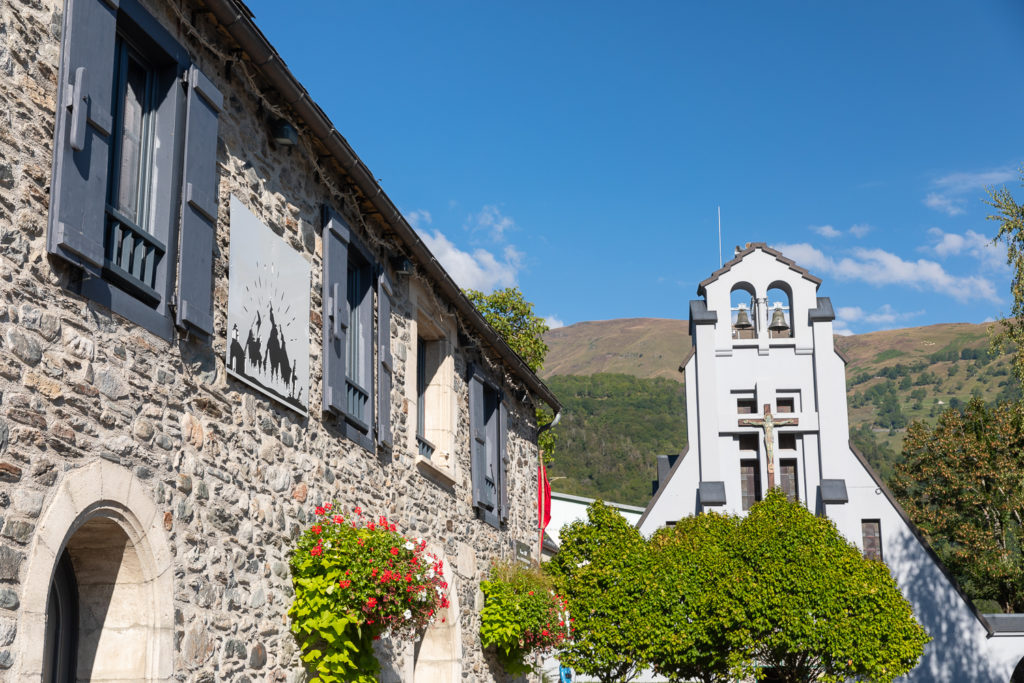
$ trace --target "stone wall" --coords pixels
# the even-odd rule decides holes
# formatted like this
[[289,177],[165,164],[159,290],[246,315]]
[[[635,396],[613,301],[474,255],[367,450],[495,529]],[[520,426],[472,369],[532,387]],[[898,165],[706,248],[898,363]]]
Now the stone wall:
[[[321,418],[321,267],[320,206],[327,201],[343,212],[359,238],[381,257],[390,243],[377,218],[360,213],[357,193],[343,175],[310,154],[316,143],[304,138],[292,152],[269,143],[265,122],[269,105],[289,114],[250,66],[224,63],[239,50],[201,7],[185,1],[144,0],[144,4],[191,54],[225,96],[218,143],[219,215],[214,270],[215,335],[211,342],[182,337],[167,342],[67,289],[76,272],[46,252],[46,232],[63,6],[58,0],[6,0],[0,8],[0,418],[0,678],[25,670],[18,657],[26,648],[27,604],[38,604],[49,580],[33,583],[30,573],[53,571],[37,560],[46,544],[69,533],[67,516],[84,512],[86,503],[66,514],[53,512],[57,496],[102,496],[83,484],[59,488],[74,474],[101,461],[130,475],[128,498],[141,496],[157,510],[153,528],[165,536],[173,587],[173,648],[167,656],[176,680],[303,680],[286,613],[292,595],[286,553],[317,502],[332,500],[343,509],[361,508],[397,520],[403,532],[424,538],[445,556],[457,597],[464,680],[501,680],[501,672],[479,645],[479,583],[493,559],[511,556],[514,540],[535,544],[536,428],[531,405],[510,403],[508,484],[511,511],[507,530],[500,532],[475,519],[471,497],[466,370],[470,362],[489,364],[523,397],[524,390],[479,343],[466,344],[455,351],[458,433],[454,487],[415,466],[404,430],[412,428],[405,399],[406,363],[415,348],[408,331],[408,276],[396,276],[391,327],[395,369],[392,399],[394,450],[369,452],[340,437],[332,420]],[[233,194],[311,263],[310,358],[310,418],[304,418],[228,377],[224,368],[229,248],[228,203]],[[390,675],[411,681],[412,644],[385,644],[381,650]],[[473,338],[461,320],[458,328]]]

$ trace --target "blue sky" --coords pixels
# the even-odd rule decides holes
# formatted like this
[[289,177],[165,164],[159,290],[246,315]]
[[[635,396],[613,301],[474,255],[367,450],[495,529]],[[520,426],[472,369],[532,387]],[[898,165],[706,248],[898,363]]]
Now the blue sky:
[[625,317],[685,318],[698,282],[719,266],[716,209],[720,204],[725,261],[736,243],[767,241],[825,280],[819,294],[831,297],[839,313],[837,330],[857,332],[947,322],[982,322],[1010,309],[1005,252],[986,244],[997,226],[987,219],[986,186],[1006,184],[1024,200],[1016,171],[1024,162],[1024,4],[1009,0],[977,2],[478,2],[250,1],[256,22],[459,284],[483,290],[516,284],[552,324]]

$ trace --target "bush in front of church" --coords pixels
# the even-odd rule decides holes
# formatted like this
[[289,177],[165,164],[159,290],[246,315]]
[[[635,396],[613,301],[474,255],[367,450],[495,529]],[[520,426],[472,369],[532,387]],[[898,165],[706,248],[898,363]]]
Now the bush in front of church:
[[398,533],[396,524],[383,517],[376,519],[364,516],[360,508],[355,508],[355,518],[348,519],[332,510],[332,503],[317,508],[313,522],[301,535],[289,559],[295,596],[288,614],[292,621],[291,629],[302,649],[302,658],[313,676],[310,683],[332,683],[344,681],[373,682],[380,668],[373,652],[372,641],[384,636],[413,638],[433,622],[438,611],[449,605],[442,562],[425,550],[425,542],[407,538]]
[[891,681],[915,668],[929,639],[883,562],[867,559],[840,534],[831,520],[813,515],[799,502],[790,502],[780,489],[773,489],[742,518],[709,514],[683,520],[658,534],[652,542],[656,561],[675,570],[661,574],[656,589],[666,598],[662,619],[676,627],[661,630],[665,637],[651,650],[653,666],[665,675],[707,681],[765,677],[786,683],[854,680]]

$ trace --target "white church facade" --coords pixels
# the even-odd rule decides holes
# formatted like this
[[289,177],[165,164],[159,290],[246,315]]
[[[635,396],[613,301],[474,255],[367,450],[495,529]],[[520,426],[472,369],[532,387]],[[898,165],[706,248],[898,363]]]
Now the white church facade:
[[1024,617],[979,615],[879,478],[849,440],[845,362],[833,343],[834,312],[829,298],[817,296],[821,280],[763,243],[751,243],[697,287],[701,299],[690,301],[690,331],[694,350],[682,365],[686,380],[688,447],[667,468],[660,462],[658,489],[636,526],[646,535],[683,517],[707,510],[742,514],[774,484],[814,512],[832,519],[841,533],[870,556],[883,559],[932,641],[906,681],[1024,682]]

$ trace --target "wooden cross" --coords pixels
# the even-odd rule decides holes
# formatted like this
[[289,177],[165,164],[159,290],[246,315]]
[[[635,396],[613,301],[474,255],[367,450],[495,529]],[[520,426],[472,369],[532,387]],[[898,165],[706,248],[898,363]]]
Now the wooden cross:
[[770,404],[764,404],[764,414],[762,418],[757,419],[745,418],[738,421],[738,426],[748,426],[759,427],[763,429],[767,461],[768,486],[769,490],[775,487],[774,476],[774,431],[776,427],[787,426],[794,426],[799,424],[798,418],[774,418],[770,410]]

